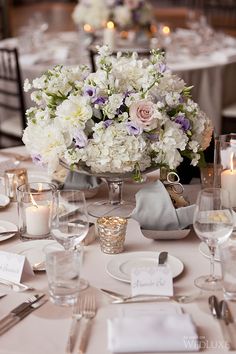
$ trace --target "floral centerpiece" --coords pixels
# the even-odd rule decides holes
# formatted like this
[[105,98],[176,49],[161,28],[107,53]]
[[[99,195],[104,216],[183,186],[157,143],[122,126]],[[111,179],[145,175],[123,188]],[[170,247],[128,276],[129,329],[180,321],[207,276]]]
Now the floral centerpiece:
[[28,125],[24,132],[23,141],[30,152],[35,162],[48,166],[49,171],[53,172],[57,168],[60,158],[64,159],[69,166],[84,165],[88,167],[93,175],[106,172],[123,174],[131,171],[138,177],[141,172],[152,166],[164,166],[174,170],[181,162],[184,156],[188,156],[192,165],[197,165],[203,153],[209,144],[212,133],[212,125],[210,120],[190,97],[190,87],[186,87],[184,81],[172,74],[165,64],[164,54],[159,51],[152,51],[150,58],[140,59],[137,53],[113,56],[107,46],[100,47],[97,62],[97,71],[91,74],[86,66],[70,67],[57,66],[47,72],[31,84],[26,79],[25,90],[34,89],[31,96],[36,106],[27,110]]
[[140,27],[144,27],[150,25],[152,17],[152,10],[150,5],[148,1],[142,0],[80,0],[76,6],[72,14],[73,19],[76,24],[83,26],[87,24],[91,26],[93,30],[100,29],[106,25],[107,21],[111,20],[114,21],[115,25],[121,29],[125,28]]

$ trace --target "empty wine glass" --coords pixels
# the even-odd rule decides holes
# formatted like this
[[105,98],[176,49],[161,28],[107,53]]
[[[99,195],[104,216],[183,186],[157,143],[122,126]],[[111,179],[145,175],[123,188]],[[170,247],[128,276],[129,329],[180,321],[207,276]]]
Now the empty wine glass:
[[[87,234],[89,229],[89,225],[87,209],[85,197],[83,192],[76,190],[61,190],[57,192],[56,204],[53,208],[53,212],[54,216],[52,222],[52,226],[51,231],[53,238],[63,246],[67,250],[74,250],[76,253],[76,249],[80,249],[80,253],[83,246],[82,242]],[[85,289],[88,285],[87,281],[80,279],[81,289]]]
[[215,275],[214,269],[215,255],[216,247],[226,241],[233,231],[233,218],[230,199],[230,195],[228,191],[220,188],[208,188],[200,191],[197,200],[193,223],[194,229],[198,237],[207,244],[211,254],[210,263],[211,264],[210,271],[210,275],[198,277],[193,283],[198,287],[204,290],[210,290],[212,291],[222,289],[221,278]]

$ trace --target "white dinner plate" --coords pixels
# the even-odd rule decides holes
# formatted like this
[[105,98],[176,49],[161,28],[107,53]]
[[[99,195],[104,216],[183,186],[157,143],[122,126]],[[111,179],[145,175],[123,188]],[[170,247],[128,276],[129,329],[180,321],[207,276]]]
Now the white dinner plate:
[[15,230],[16,231],[8,235],[3,235],[1,236],[0,234],[0,241],[3,241],[8,239],[14,236],[17,231],[18,233],[18,229],[16,225],[10,222],[6,221],[4,221],[0,220],[0,232]]
[[141,229],[141,231],[144,237],[151,239],[158,240],[164,240],[181,239],[185,238],[190,232],[190,229],[186,229],[180,230],[182,229],[174,230],[149,230]]
[[[129,252],[131,253],[126,253],[118,255],[108,263],[106,269],[109,275],[114,278],[121,281],[125,282],[130,283],[131,279],[130,277],[132,268],[137,267],[151,267],[157,264],[158,258],[158,252]],[[183,263],[177,258],[169,254],[168,255],[168,263],[171,269],[173,278],[177,277],[183,271],[184,267]]]
[[[199,246],[199,250],[201,254],[208,258],[210,258],[210,252],[208,247],[206,243],[202,242],[201,242]],[[215,261],[220,261],[220,257],[218,248],[216,248]]]
[[1,194],[0,195],[0,208],[5,208],[10,202],[10,200],[8,196]]
[[[43,250],[45,246],[46,246],[53,243],[57,243],[56,241],[52,240],[47,240],[43,239],[45,240],[40,240],[26,241],[18,244],[10,248],[8,251],[14,253],[24,255],[28,260],[32,267],[36,264],[40,263],[45,261],[45,254]],[[43,265],[38,270],[42,271],[45,270],[45,265]]]

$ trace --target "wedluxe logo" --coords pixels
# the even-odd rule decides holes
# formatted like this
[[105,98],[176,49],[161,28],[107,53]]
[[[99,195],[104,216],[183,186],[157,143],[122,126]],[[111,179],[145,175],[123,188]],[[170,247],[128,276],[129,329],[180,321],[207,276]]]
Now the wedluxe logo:
[[184,344],[186,349],[191,350],[196,350],[215,349],[225,349],[229,350],[230,349],[229,345],[230,344],[225,341],[221,341],[207,340],[205,336],[193,337],[186,337],[188,336],[184,337]]

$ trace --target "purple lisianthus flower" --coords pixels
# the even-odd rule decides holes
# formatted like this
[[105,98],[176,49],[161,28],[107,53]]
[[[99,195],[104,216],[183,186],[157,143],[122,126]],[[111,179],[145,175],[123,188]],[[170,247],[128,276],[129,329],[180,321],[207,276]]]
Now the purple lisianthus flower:
[[133,122],[127,122],[126,124],[127,130],[130,136],[131,135],[136,135],[134,136],[142,134],[143,130],[142,128],[138,126]]
[[79,148],[83,148],[87,145],[88,141],[87,137],[83,131],[81,130],[77,130],[75,133],[74,137],[73,137],[75,141],[75,146]]
[[182,131],[188,131],[190,128],[190,123],[188,119],[186,118],[184,114],[180,114],[176,116],[175,121],[176,123],[180,124],[182,129],[184,130]]
[[105,128],[107,128],[114,122],[110,119],[106,120],[103,122]]
[[179,101],[180,104],[184,103],[184,99],[183,96],[180,96]]
[[101,97],[97,97],[93,102],[95,104],[99,104],[97,105],[104,104],[106,102],[107,98],[103,96],[99,96]]
[[42,166],[44,165],[42,158],[43,157],[39,154],[32,154],[31,157],[34,164]]
[[86,95],[92,98],[93,97],[96,95],[96,88],[92,86],[86,86],[83,91],[84,91],[84,95]]

